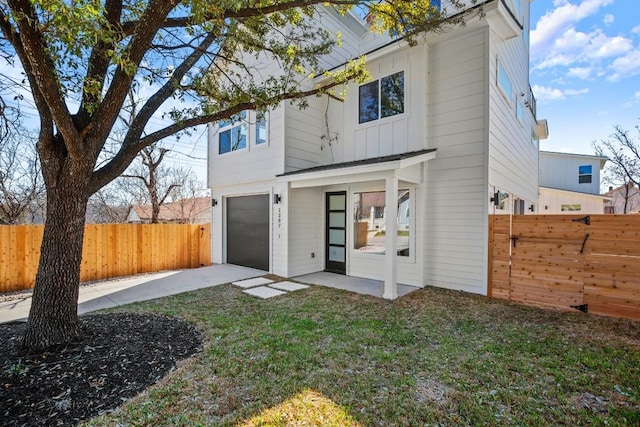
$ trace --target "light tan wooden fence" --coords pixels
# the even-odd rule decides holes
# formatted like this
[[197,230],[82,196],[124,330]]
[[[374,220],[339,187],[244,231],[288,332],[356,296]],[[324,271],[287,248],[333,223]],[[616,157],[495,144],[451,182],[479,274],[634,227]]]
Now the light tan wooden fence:
[[592,313],[636,319],[640,319],[640,215],[528,215],[524,216],[492,215],[489,219],[489,296],[527,303],[565,308],[582,309]]
[[[199,267],[211,264],[210,241],[210,224],[93,224],[85,226],[85,230],[81,274],[81,282],[164,270]],[[40,248],[44,226],[0,226],[0,292],[8,292],[32,288],[34,283],[40,254]]]

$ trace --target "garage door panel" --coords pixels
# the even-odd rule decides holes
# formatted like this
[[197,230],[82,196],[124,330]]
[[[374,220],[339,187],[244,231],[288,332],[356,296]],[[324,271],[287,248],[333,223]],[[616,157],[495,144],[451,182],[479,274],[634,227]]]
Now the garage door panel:
[[269,271],[269,195],[261,195],[233,197],[227,199],[227,262],[230,263]]

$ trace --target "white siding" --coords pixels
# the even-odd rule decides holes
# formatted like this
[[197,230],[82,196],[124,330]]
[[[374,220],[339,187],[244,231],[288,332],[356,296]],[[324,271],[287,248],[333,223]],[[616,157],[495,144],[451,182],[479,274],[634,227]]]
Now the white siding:
[[288,277],[293,277],[322,270],[324,263],[324,252],[323,248],[324,232],[323,201],[321,188],[308,188],[306,189],[290,189],[289,194],[289,258]]
[[267,130],[268,134],[268,140],[266,144],[256,145],[252,141],[248,141],[248,147],[242,150],[229,152],[224,154],[218,154],[218,140],[217,129],[215,125],[210,125],[208,135],[208,184],[210,188],[240,184],[271,179],[284,172],[284,107],[279,107],[268,114]]
[[[322,161],[345,162],[419,150],[426,147],[424,121],[426,100],[423,95],[425,88],[426,61],[425,57],[427,48],[423,45],[412,48],[404,48],[370,62],[367,66],[373,79],[378,79],[400,71],[405,72],[405,112],[395,116],[380,119],[362,124],[358,124],[358,84],[351,83],[346,90],[346,102],[329,101],[329,129],[332,136],[338,135],[338,139],[323,154]],[[326,103],[325,99],[320,114],[324,121]]]
[[285,121],[286,137],[285,152],[285,168],[286,172],[312,167],[321,164],[322,158],[322,141],[321,137],[323,133],[324,112],[328,101],[326,96],[324,97],[313,97],[308,100],[308,107],[304,109],[300,109],[294,105],[287,103],[285,109],[286,114]]
[[[540,152],[540,186],[558,189],[594,194],[600,194],[600,163],[601,159],[596,157],[561,153],[547,152]],[[592,183],[579,183],[579,166],[592,165]]]
[[[503,40],[496,32],[490,31],[490,47],[488,60],[489,70],[489,97],[490,103],[489,126],[489,168],[488,181],[490,185],[519,198],[526,200],[528,204],[537,202],[538,146],[532,143],[532,133],[536,123],[530,109],[525,105],[529,92],[529,66],[528,49],[522,34],[508,40]],[[513,92],[506,96],[498,86],[497,77],[499,62],[504,68],[511,82]],[[522,1],[520,5],[520,12],[526,23],[529,18],[529,1]],[[523,113],[521,123],[517,117],[517,106],[519,102]]]
[[[540,188],[539,209],[539,214],[571,214],[575,215],[586,214],[604,214],[604,198],[598,196],[554,189]],[[562,205],[580,205],[580,211],[562,211]]]
[[429,52],[429,70],[428,85],[429,113],[426,118],[429,125],[429,148],[437,148],[436,158],[425,165],[426,183],[426,251],[425,284],[485,294],[486,290],[486,232],[487,216],[485,195],[487,190],[485,161],[486,153],[486,55],[487,29],[463,33],[458,37],[433,45]]

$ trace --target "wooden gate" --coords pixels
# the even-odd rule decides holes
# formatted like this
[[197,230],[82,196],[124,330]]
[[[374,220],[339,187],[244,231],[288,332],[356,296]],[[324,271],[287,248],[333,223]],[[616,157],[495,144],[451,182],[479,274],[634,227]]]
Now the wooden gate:
[[606,215],[576,216],[572,215],[536,215],[518,216],[494,215],[490,217],[489,248],[489,295],[525,303],[586,311],[613,316],[640,319],[640,230],[640,216]]

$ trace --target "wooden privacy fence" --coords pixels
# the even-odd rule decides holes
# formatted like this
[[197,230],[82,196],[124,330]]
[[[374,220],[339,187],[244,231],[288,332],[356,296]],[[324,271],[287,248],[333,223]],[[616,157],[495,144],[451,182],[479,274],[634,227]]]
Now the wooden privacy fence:
[[489,223],[489,296],[533,304],[576,309],[598,314],[636,319],[640,319],[640,215],[515,215],[490,215]]
[[[199,267],[211,264],[210,241],[210,224],[94,224],[85,226],[81,274],[81,282],[164,270]],[[0,292],[9,292],[33,287],[37,270],[44,226],[0,226]]]

